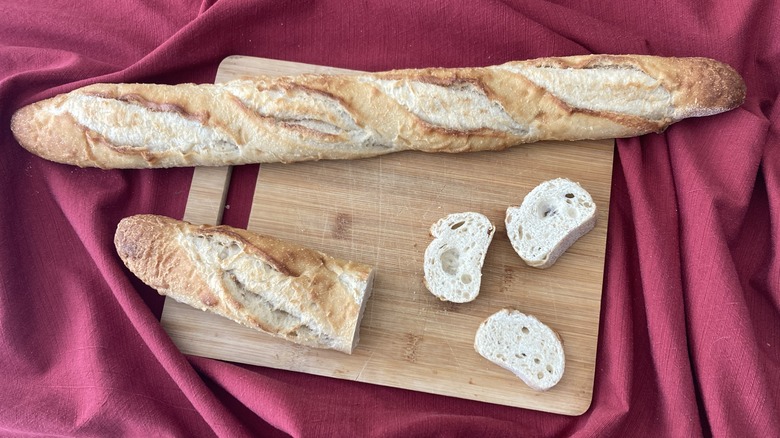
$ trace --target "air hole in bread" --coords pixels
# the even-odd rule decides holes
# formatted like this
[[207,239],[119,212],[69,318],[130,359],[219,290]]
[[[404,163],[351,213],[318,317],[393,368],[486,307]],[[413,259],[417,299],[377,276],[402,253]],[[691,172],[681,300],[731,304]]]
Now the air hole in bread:
[[450,248],[441,253],[440,258],[441,265],[443,271],[450,275],[455,275],[457,272],[459,264],[459,251],[454,248]]
[[529,332],[529,331],[528,327],[523,326],[521,330],[523,334],[528,334]]
[[521,224],[518,227],[518,233],[517,235],[526,240],[531,240],[533,237],[531,233],[525,232]]
[[565,194],[565,197],[570,199],[573,198],[574,198],[574,194],[570,193],[566,193],[568,194]]
[[557,211],[555,207],[543,202],[537,206],[537,210],[540,218],[543,219],[551,217],[556,215]]
[[453,230],[455,230],[459,228],[465,224],[465,221],[459,221],[459,222],[452,224],[450,228]]
[[540,360],[537,356],[535,359],[534,357],[534,362],[535,364],[539,364],[540,362]]
[[467,273],[466,273],[461,276],[461,282],[465,284],[470,284],[472,281],[472,276]]
[[231,257],[241,252],[240,246],[236,243],[231,243],[226,246],[224,244],[222,250],[218,254],[218,258],[221,260]]
[[542,380],[544,376],[542,372],[538,372],[540,373],[537,373],[537,378],[541,380],[541,378]]
[[546,369],[548,373],[552,373],[553,371],[553,369],[551,365],[549,364],[547,364]]

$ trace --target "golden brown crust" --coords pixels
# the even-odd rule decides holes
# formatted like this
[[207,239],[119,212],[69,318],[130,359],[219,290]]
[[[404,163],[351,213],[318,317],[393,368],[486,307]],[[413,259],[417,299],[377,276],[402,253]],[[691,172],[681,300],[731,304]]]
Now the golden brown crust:
[[117,227],[115,242],[117,253],[131,272],[160,293],[202,310],[208,310],[255,329],[304,345],[321,348],[329,348],[350,353],[358,341],[359,321],[370,292],[373,270],[367,265],[336,259],[322,253],[270,237],[226,226],[195,225],[157,215],[137,215],[122,220]]
[[728,65],[706,58],[674,58],[628,55],[590,55],[517,61],[485,68],[433,68],[350,75],[304,75],[275,78],[255,77],[214,85],[96,84],[22,108],[12,118],[12,129],[21,146],[49,160],[81,166],[124,168],[227,165],[251,163],[363,158],[409,149],[430,152],[461,152],[504,149],[519,144],[544,140],[577,140],[635,136],[659,131],[684,118],[710,115],[738,107],[745,98],[745,85],[738,73]]
[[29,105],[22,108],[12,116],[11,129],[20,144],[29,151],[34,154],[56,162],[73,164],[82,167],[88,167],[93,163],[98,164],[90,157],[88,143],[85,137],[85,132],[68,116],[50,117],[45,108],[57,105],[57,102],[65,99],[65,95],[61,95],[54,98]]

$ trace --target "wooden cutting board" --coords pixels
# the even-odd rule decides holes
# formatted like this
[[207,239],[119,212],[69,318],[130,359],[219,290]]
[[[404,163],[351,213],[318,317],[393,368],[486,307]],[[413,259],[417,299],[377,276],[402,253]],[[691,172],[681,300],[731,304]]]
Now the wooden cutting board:
[[[167,299],[161,322],[177,346],[187,354],[333,377],[493,403],[576,416],[586,411],[591,403],[597,346],[614,144],[613,140],[562,143],[550,142],[519,146],[507,151],[453,155],[406,152],[364,160],[262,165],[259,170],[248,228],[312,247],[338,257],[372,264],[378,269],[374,287],[361,327],[361,343],[352,355],[297,346],[241,326],[225,319]],[[577,242],[548,270],[526,267],[510,246],[503,223],[506,207],[518,204],[537,183],[556,177],[567,177],[581,183],[592,195],[600,211],[596,228]],[[486,317],[507,306],[536,316],[562,335],[567,360],[564,376],[556,387],[544,393],[532,391],[514,375],[480,357],[473,349],[475,330]],[[423,285],[423,254],[430,241],[429,226],[448,213],[474,210],[487,215],[498,228],[483,267],[483,281],[480,295],[473,303],[455,304],[438,301]],[[200,168],[195,171],[184,220],[196,223],[219,223],[230,173],[228,168]],[[217,82],[249,74],[277,75],[310,72],[339,72],[331,68],[257,58],[229,57],[220,65]]]

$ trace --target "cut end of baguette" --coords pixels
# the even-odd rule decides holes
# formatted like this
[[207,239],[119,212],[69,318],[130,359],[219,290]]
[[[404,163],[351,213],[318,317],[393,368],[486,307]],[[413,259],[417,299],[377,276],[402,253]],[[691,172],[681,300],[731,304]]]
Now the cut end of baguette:
[[433,224],[430,231],[434,239],[426,249],[424,259],[424,273],[425,285],[432,294],[444,301],[463,303],[473,301],[479,294],[481,283],[481,271],[488,248],[495,232],[495,228],[488,218],[480,213],[466,212],[450,214]]
[[479,354],[488,360],[512,372],[531,388],[538,391],[545,391],[555,386],[562,378],[565,367],[565,356],[562,343],[557,333],[533,316],[524,314],[516,310],[503,309],[483,321],[476,332],[474,347]]
[[117,227],[115,242],[117,253],[131,272],[160,293],[195,308],[212,312],[246,326],[304,346],[337,350],[349,354],[358,344],[360,324],[372,286],[374,269],[367,265],[334,258],[320,252],[267,236],[226,226],[195,225],[162,216],[150,215],[136,215],[122,220]]
[[558,178],[541,183],[526,196],[520,206],[508,208],[505,221],[508,236],[515,251],[529,266],[543,269],[552,266],[563,253],[581,237],[593,229],[596,222],[597,208],[590,194],[577,183],[564,178]]

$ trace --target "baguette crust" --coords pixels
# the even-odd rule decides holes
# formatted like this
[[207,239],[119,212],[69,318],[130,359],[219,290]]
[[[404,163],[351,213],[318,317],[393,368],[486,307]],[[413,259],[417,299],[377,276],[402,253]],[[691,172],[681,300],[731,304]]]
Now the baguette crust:
[[363,158],[405,150],[432,152],[461,152],[503,149],[520,144],[544,140],[577,140],[628,137],[661,131],[680,119],[719,113],[739,106],[745,98],[745,84],[737,72],[727,65],[707,58],[672,58],[632,55],[587,55],[511,62],[491,67],[413,69],[350,75],[304,75],[273,78],[260,76],[213,85],[95,84],[27,106],[13,114],[12,129],[20,144],[33,153],[50,160],[84,167],[135,168],[190,166],[217,166],[254,163]]
[[360,320],[371,290],[374,269],[367,265],[336,259],[322,253],[251,232],[226,226],[198,226],[166,217],[153,215],[137,215],[122,220],[117,227],[115,243],[118,254],[130,271],[161,294],[202,310],[208,310],[247,326],[306,346],[332,349],[351,354],[358,341]]

